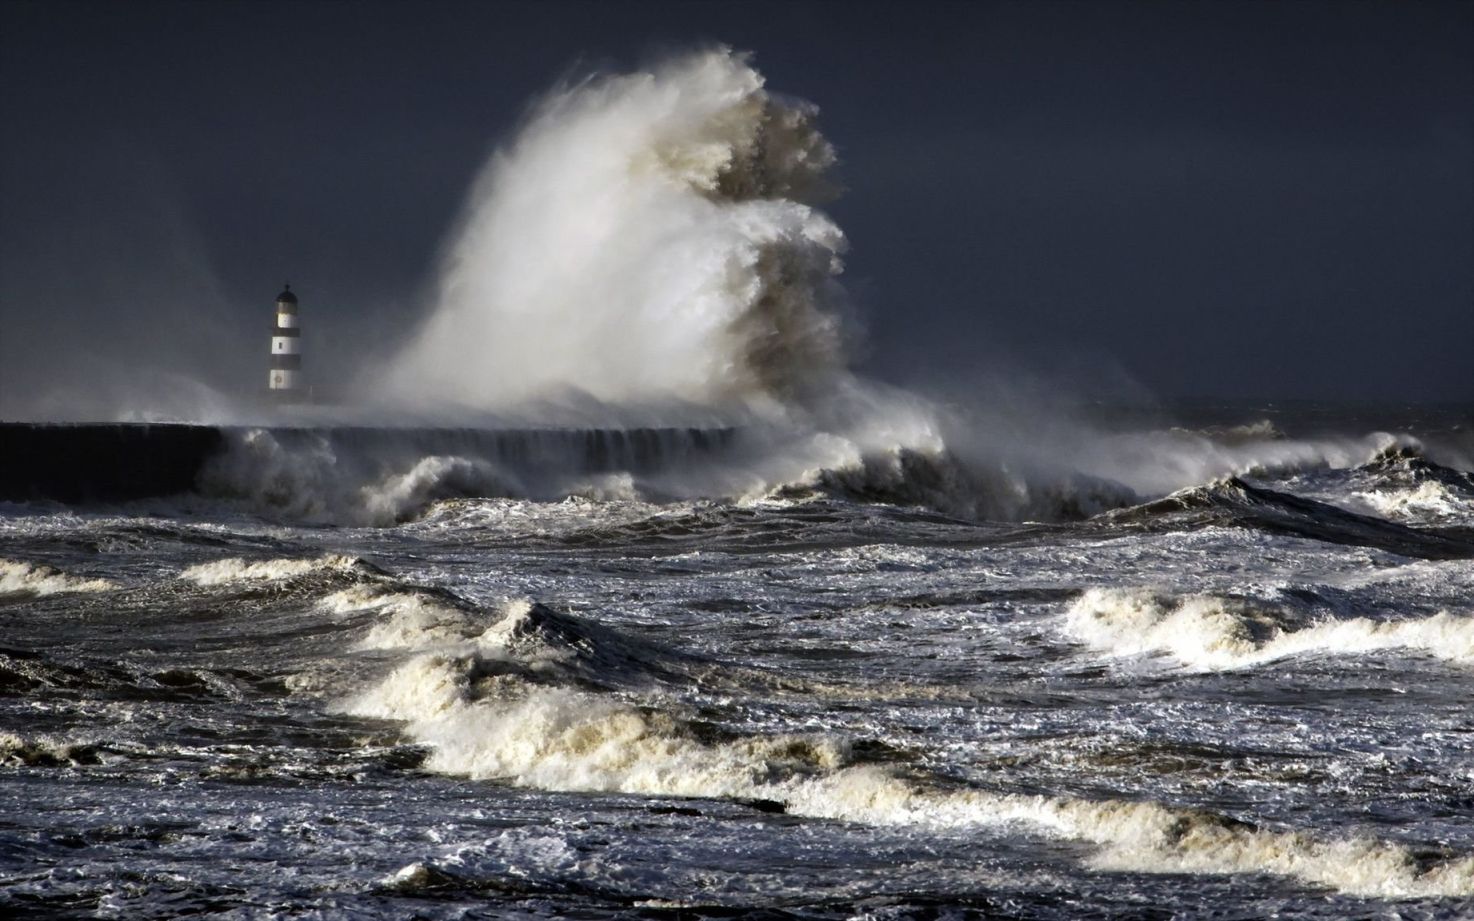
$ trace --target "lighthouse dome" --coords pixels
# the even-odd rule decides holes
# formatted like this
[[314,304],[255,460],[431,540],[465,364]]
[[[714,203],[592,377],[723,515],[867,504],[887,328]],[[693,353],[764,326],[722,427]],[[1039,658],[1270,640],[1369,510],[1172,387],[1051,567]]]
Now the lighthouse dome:
[[284,289],[276,298],[277,303],[283,303],[296,304],[298,301],[297,297],[290,291],[290,284],[284,286]]

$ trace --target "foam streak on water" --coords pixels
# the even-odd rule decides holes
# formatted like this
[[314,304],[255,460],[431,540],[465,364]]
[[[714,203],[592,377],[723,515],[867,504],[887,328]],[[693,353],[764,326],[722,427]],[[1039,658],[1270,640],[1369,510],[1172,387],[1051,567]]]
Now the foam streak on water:
[[1468,701],[1473,695],[1474,543],[1459,528],[1371,512],[1358,496],[1434,484],[1464,503],[1463,475],[1402,448],[1355,464],[1216,481],[1085,518],[1028,524],[954,517],[956,491],[1007,481],[944,478],[912,461],[808,474],[785,488],[739,499],[635,495],[432,499],[411,522],[350,527],[228,497],[118,510],[9,505],[0,520],[6,638],[0,645],[0,855],[6,913],[166,915],[183,911],[457,917],[465,913],[639,917],[676,906],[694,916],[788,910],[815,917],[926,917],[943,907],[1069,919],[1084,902],[1106,917],[1138,917],[1143,903],[1184,914],[1461,917],[1474,903],[1474,759]]

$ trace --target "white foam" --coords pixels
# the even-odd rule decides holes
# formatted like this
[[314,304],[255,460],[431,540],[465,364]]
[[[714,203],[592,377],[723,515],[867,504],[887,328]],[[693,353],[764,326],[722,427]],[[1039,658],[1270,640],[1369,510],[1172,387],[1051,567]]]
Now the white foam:
[[1449,523],[1460,522],[1474,518],[1474,504],[1444,484],[1430,479],[1412,488],[1392,489],[1380,489],[1357,493],[1353,495],[1381,516],[1413,523]]
[[465,660],[451,653],[436,653],[416,656],[397,668],[375,687],[342,705],[341,709],[353,715],[402,720],[415,725],[430,722],[446,712],[464,705],[468,681]]
[[571,650],[549,650],[532,631],[536,624],[534,613],[535,607],[530,599],[523,598],[507,601],[501,609],[502,617],[477,637],[478,646],[488,649],[502,649],[520,654],[525,657],[531,654],[537,658],[543,658],[550,652],[571,654]]
[[316,604],[319,609],[334,615],[371,612],[383,615],[354,648],[361,650],[420,649],[463,642],[475,633],[476,627],[468,613],[427,593],[395,590],[379,584],[367,583],[352,586],[327,595]]
[[14,766],[23,765],[77,765],[87,763],[97,763],[99,757],[89,743],[65,739],[50,734],[23,736],[12,732],[0,730],[0,765]]
[[714,743],[698,741],[678,717],[615,699],[562,689],[521,690],[510,698],[476,697],[466,659],[430,654],[413,659],[345,707],[349,713],[407,721],[409,734],[433,748],[428,769],[552,791],[616,792],[660,796],[755,798],[781,801],[792,814],[862,823],[958,829],[1006,826],[1097,845],[1090,864],[1102,870],[1198,873],[1270,873],[1354,895],[1393,897],[1458,897],[1474,895],[1474,857],[1453,859],[1421,871],[1407,848],[1362,838],[1323,838],[1301,832],[1260,830],[1213,815],[1146,802],[1094,801],[978,791],[938,791],[900,778],[880,767],[851,765],[844,741],[823,734],[752,736]]
[[356,558],[342,555],[326,555],[315,559],[279,559],[259,561],[249,561],[238,558],[228,558],[191,566],[181,572],[178,578],[206,587],[222,585],[243,581],[271,581],[291,578],[324,569],[350,569],[360,564]]
[[691,510],[689,504],[663,506],[634,501],[593,499],[586,495],[566,497],[560,501],[532,501],[517,499],[496,499],[443,502],[429,510],[422,518],[407,527],[414,529],[439,530],[446,529],[460,531],[474,529],[524,537],[542,537],[591,528],[621,528],[660,515],[679,514]]
[[1206,671],[1249,667],[1304,653],[1349,655],[1388,650],[1415,650],[1461,664],[1474,664],[1474,617],[1443,612],[1428,617],[1394,621],[1378,621],[1363,617],[1324,620],[1296,629],[1286,629],[1272,611],[1213,595],[1164,596],[1145,589],[1094,588],[1086,591],[1067,611],[1065,629],[1070,636],[1112,656],[1169,655],[1188,668]]
[[677,720],[660,712],[642,710],[617,700],[561,688],[529,690],[515,699],[472,700],[466,660],[442,654],[412,658],[370,691],[346,704],[349,713],[407,721],[414,737],[436,748],[428,763],[431,769],[481,778],[498,778],[529,787],[555,790],[606,791],[675,796],[757,796],[764,775],[784,765],[790,774],[804,766],[834,768],[843,758],[840,745],[824,737],[794,736],[748,739],[712,746],[687,738]]
[[438,497],[449,493],[482,496],[520,495],[525,491],[502,471],[484,460],[454,456],[436,455],[419,458],[407,472],[388,476],[381,482],[366,484],[360,489],[356,500],[350,504],[361,522],[379,525],[389,525],[417,514]]
[[916,824],[936,827],[1009,826],[1092,843],[1099,848],[1088,862],[1100,870],[1160,873],[1268,873],[1292,878],[1352,895],[1392,897],[1460,897],[1474,894],[1474,857],[1457,858],[1420,871],[1407,848],[1366,838],[1322,838],[1303,832],[1261,830],[1208,813],[1169,807],[1158,803],[1000,794],[982,791],[932,792],[905,782],[878,768],[849,768],[796,784],[789,811],[874,824]]
[[318,602],[317,608],[335,615],[372,612],[384,615],[353,648],[360,650],[422,650],[444,647],[446,652],[470,655],[497,649],[517,649],[524,658],[542,658],[554,652],[565,658],[572,651],[540,649],[532,656],[527,655],[531,644],[518,633],[529,621],[534,606],[528,598],[504,601],[496,611],[501,616],[490,626],[472,610],[464,609],[426,592],[400,591],[385,585],[366,583],[349,587],[326,596]]
[[44,596],[61,593],[79,593],[108,591],[116,588],[115,583],[104,579],[76,577],[49,566],[0,558],[0,599],[13,599]]

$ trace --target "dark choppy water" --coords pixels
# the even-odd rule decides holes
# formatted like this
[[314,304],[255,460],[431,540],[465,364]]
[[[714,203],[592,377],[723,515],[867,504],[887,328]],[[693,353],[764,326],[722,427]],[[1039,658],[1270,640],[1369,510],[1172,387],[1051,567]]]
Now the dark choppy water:
[[554,501],[468,498],[431,503],[416,519],[383,528],[296,524],[237,502],[144,503],[119,511],[7,505],[0,530],[0,910],[9,916],[620,917],[922,918],[1469,917],[1474,902],[1474,478],[1415,450],[1350,439],[1345,454],[1308,462],[1283,439],[1217,432],[1241,473],[1074,521],[984,523],[840,489],[780,490],[738,501],[646,501],[638,493]]

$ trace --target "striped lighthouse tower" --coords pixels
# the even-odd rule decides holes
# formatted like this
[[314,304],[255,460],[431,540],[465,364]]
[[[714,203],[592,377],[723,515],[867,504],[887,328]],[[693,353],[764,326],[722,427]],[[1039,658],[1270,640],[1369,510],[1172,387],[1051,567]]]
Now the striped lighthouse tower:
[[284,289],[276,298],[276,322],[272,331],[269,388],[275,397],[296,397],[302,392],[302,380],[298,299],[290,290],[290,285],[286,285]]

